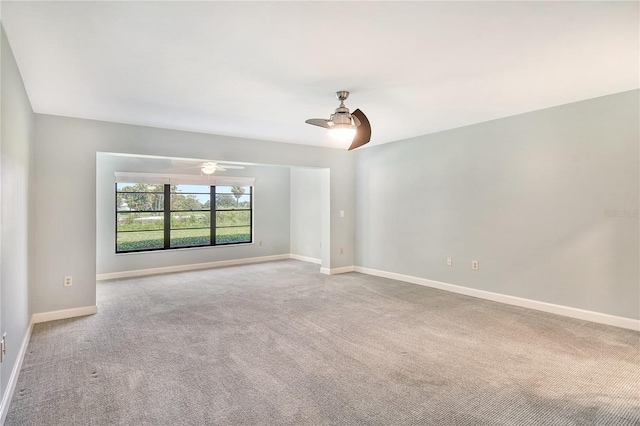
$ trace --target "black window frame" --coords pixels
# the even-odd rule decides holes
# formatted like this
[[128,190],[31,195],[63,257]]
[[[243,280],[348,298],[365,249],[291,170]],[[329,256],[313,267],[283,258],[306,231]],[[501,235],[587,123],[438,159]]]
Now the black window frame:
[[[129,191],[118,191],[118,183],[115,184],[115,254],[121,254],[160,251],[222,246],[230,246],[242,244],[252,244],[254,241],[253,212],[254,202],[253,204],[254,186],[245,184],[237,186],[250,187],[249,198],[249,208],[221,209],[217,209],[216,195],[222,195],[227,193],[216,194],[216,185],[201,185],[204,186],[209,186],[210,205],[209,209],[195,210],[171,210],[171,184],[163,184],[164,188],[163,195],[164,197],[163,210],[137,211],[118,211],[118,194],[132,193]],[[210,213],[210,243],[206,244],[190,245],[171,247],[171,215],[175,212],[195,212],[197,211]],[[217,226],[217,212],[221,212],[237,211],[249,211],[249,225],[239,225],[235,227],[249,227],[249,241],[228,242],[220,243],[216,242],[216,230],[224,228],[234,227],[235,226],[227,226],[223,227]],[[158,232],[164,230],[164,238],[163,247],[159,248],[147,248],[132,250],[118,250],[118,232]],[[165,215],[162,229],[152,230],[128,231],[118,231],[118,215],[121,214],[142,213],[157,213]],[[140,191],[140,193],[149,193],[160,194],[160,192],[148,192]],[[134,184],[141,182],[126,182]],[[218,185],[225,187],[233,185]],[[177,231],[181,229],[174,229]]]

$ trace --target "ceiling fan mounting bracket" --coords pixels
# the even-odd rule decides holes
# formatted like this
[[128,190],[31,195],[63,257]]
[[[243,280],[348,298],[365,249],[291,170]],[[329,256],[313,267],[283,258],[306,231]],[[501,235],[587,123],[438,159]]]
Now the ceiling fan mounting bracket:
[[348,98],[349,94],[349,92],[347,91],[337,91],[336,94],[337,99],[343,102]]

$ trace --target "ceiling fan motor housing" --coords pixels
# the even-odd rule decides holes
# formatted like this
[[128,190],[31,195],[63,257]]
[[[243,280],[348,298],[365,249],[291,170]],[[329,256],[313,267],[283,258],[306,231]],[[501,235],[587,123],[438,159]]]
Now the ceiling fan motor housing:
[[351,125],[352,123],[351,115],[349,113],[349,109],[341,107],[336,109],[335,113],[331,115],[330,119],[330,123],[334,126],[339,125]]
[[329,124],[333,127],[345,127],[353,125],[349,109],[344,105],[344,101],[349,97],[349,91],[339,91],[335,93],[337,98],[340,102],[340,106],[335,109],[335,113],[331,115]]

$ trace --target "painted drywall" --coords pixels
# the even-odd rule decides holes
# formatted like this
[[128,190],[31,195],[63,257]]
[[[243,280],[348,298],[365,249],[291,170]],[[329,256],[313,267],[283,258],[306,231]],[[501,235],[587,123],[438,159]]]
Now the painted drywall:
[[7,334],[7,350],[5,358],[0,367],[1,394],[5,394],[11,373],[17,361],[20,347],[29,327],[29,277],[28,268],[29,252],[29,169],[33,122],[33,114],[19,71],[3,28],[1,34],[1,122],[0,155],[0,214],[1,218],[0,235],[0,330]]
[[[634,319],[639,319],[639,115],[639,94],[637,90],[538,111],[390,144],[359,150],[356,160],[356,264],[360,266]],[[479,260],[479,271],[471,270],[471,260]],[[446,259],[453,256],[453,267],[446,266]]]
[[98,153],[97,158],[97,251],[96,274],[101,274],[221,261],[234,259],[267,256],[289,253],[290,176],[288,167],[276,166],[245,166],[245,170],[231,170],[215,173],[219,175],[252,177],[256,179],[253,196],[254,244],[249,244],[127,254],[115,254],[115,183],[114,172],[134,172],[188,174],[201,175],[196,162],[192,165],[175,161],[135,157]]
[[317,259],[321,259],[322,227],[322,214],[323,210],[322,197],[322,185],[326,174],[324,170],[297,168],[292,168],[290,184],[291,191],[290,202],[290,249],[292,254]]
[[[32,307],[34,313],[81,307],[95,304],[96,249],[97,241],[96,216],[96,173],[97,153],[120,153],[208,159],[270,165],[313,167],[330,169],[330,223],[328,240],[330,245],[323,254],[323,267],[337,268],[353,264],[354,244],[354,153],[343,150],[219,136],[47,115],[35,114],[35,134],[33,150],[33,179],[32,186],[33,214],[32,233],[38,237],[34,249],[32,287]],[[62,278],[71,274],[75,279],[72,287],[62,287]],[[345,218],[339,216],[339,210],[345,210]],[[344,253],[340,255],[340,247],[344,247]]]

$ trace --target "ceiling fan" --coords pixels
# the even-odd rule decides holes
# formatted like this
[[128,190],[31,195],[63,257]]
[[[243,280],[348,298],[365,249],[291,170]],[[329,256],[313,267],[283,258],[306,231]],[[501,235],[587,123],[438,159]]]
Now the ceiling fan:
[[190,164],[184,168],[188,169],[192,169],[199,168],[202,174],[210,175],[218,171],[225,171],[231,169],[243,169],[246,167],[234,165],[213,161],[200,161],[198,162],[182,160],[178,162]]
[[226,164],[222,164],[215,162],[209,161],[207,162],[203,162],[200,166],[202,173],[209,175],[214,173],[216,171],[225,171],[228,169],[244,169],[244,166],[237,166]]
[[348,108],[343,104],[349,95],[349,91],[337,91],[336,96],[340,102],[340,105],[330,117],[329,119],[307,119],[305,123],[329,129],[330,134],[337,139],[344,141],[352,141],[349,151],[369,143],[371,136],[371,127],[368,119],[360,109],[356,109],[353,113],[350,113]]

